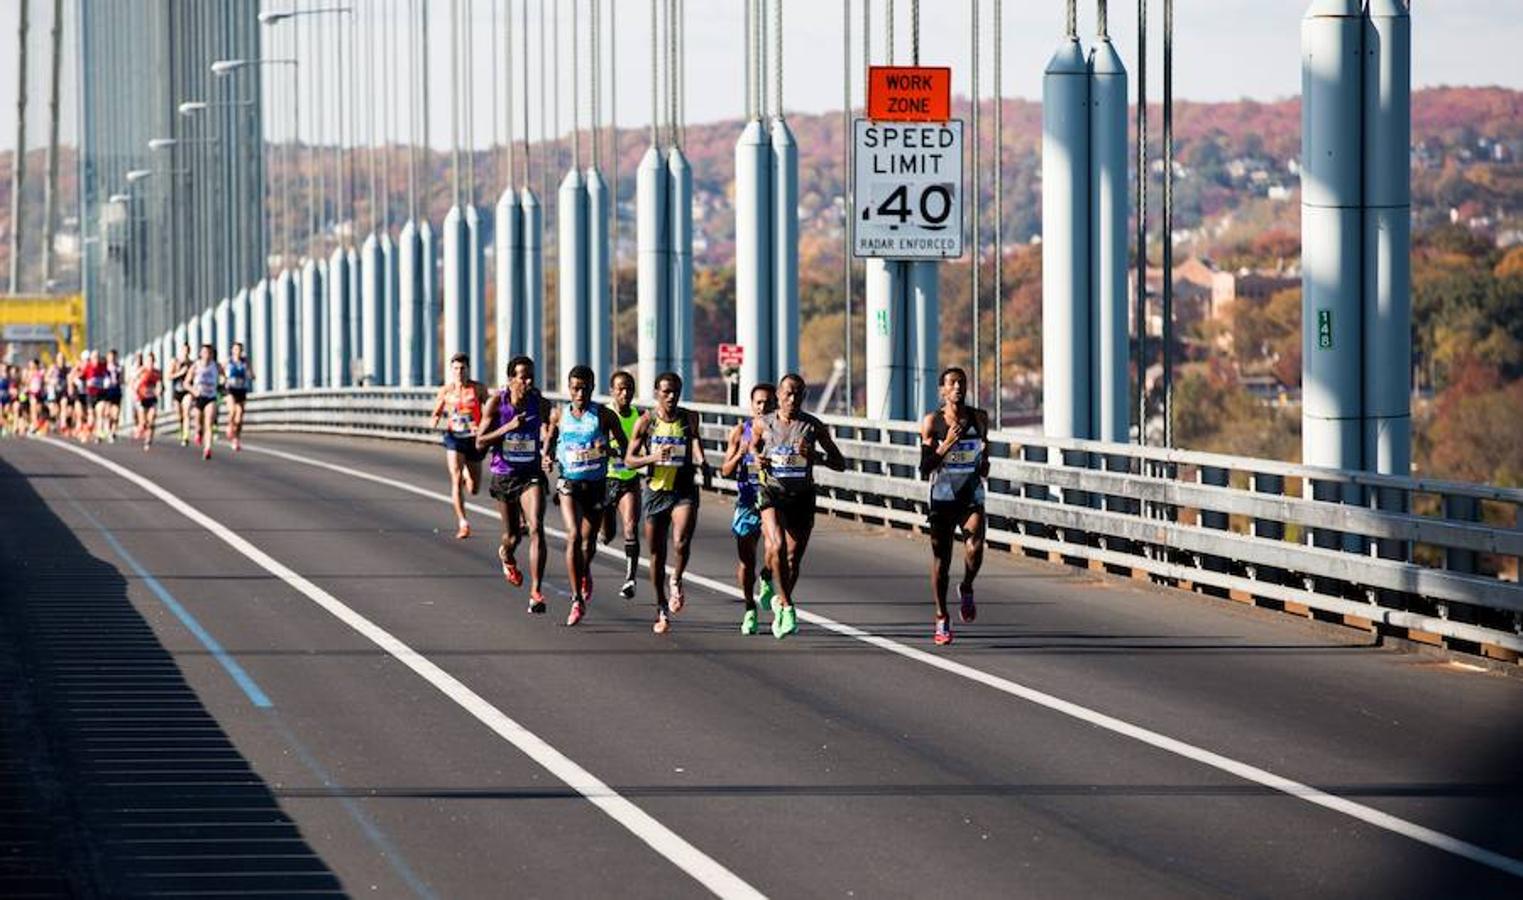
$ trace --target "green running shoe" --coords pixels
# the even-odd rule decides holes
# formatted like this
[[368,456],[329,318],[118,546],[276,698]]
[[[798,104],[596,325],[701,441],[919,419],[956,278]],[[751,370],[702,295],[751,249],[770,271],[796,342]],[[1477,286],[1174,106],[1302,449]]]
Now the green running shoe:
[[757,606],[762,607],[771,608],[773,599],[775,594],[770,580],[758,578],[758,582],[759,586],[757,596]]
[[744,635],[754,635],[758,632],[759,626],[759,617],[756,609],[749,609],[745,611],[742,622],[740,626],[740,633]]
[[780,610],[773,623],[773,632],[775,637],[780,640],[797,631],[796,614],[794,605],[788,605]]

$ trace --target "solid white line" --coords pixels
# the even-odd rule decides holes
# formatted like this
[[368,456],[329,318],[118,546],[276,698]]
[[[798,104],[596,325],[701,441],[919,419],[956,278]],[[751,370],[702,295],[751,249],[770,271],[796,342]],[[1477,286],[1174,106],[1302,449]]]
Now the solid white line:
[[[666,859],[720,897],[761,898],[763,894],[611,788],[547,742],[518,723],[421,654],[332,595],[273,558],[237,534],[151,480],[97,454],[61,440],[47,439],[49,443],[77,454],[130,481],[198,525],[386,651],[520,751],[591,802]],[[353,476],[364,474],[337,469]]]
[[[1088,708],[1007,679],[800,608],[798,615],[803,621],[977,683],[1037,705],[1324,808],[1517,877],[1523,877],[1523,861],[1499,853],[1350,800]],[[284,451],[244,446],[248,450],[391,487],[411,494],[450,503],[449,494],[425,489],[400,481]],[[686,579],[718,593],[740,599],[741,591],[731,584],[689,572]],[[601,545],[600,551],[622,561],[622,549]],[[466,504],[470,510],[496,516],[498,511],[478,504]],[[564,532],[546,526],[545,532],[564,539]],[[641,565],[648,568],[649,561],[642,558]]]

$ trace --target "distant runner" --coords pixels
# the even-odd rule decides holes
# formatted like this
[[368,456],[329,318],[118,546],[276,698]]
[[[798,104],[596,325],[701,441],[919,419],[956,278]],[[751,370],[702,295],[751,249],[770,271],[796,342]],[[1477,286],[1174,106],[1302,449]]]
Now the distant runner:
[[622,458],[626,447],[626,440],[618,418],[610,409],[589,401],[595,376],[590,367],[579,365],[571,369],[567,378],[567,391],[571,400],[550,410],[546,431],[546,456],[555,458],[560,472],[556,492],[566,530],[566,564],[573,600],[566,624],[573,627],[582,619],[592,599],[593,583],[590,566],[597,552],[598,540],[607,494],[607,475],[610,450]]
[[186,382],[193,364],[190,345],[184,342],[180,347],[176,356],[169,364],[167,376],[171,389],[171,398],[176,411],[179,428],[181,446],[188,446],[190,433],[189,390]]
[[807,388],[802,376],[791,373],[783,377],[778,385],[777,410],[758,419],[752,438],[752,452],[758,458],[761,485],[758,503],[767,550],[767,563],[774,576],[774,588],[772,633],[781,640],[797,630],[794,590],[815,520],[815,487],[812,469],[817,462],[839,472],[845,468],[845,459],[824,423],[801,407]]
[[156,354],[150,351],[146,356],[145,362],[136,369],[133,391],[139,410],[138,436],[143,440],[143,448],[145,452],[150,450],[154,436],[157,414],[158,403],[161,391],[161,374],[157,367]]
[[191,368],[186,380],[195,412],[197,443],[202,449],[202,460],[210,460],[215,436],[219,391],[222,385],[222,370],[216,359],[216,353],[212,344],[203,344],[197,361]]
[[227,436],[234,452],[241,451],[241,437],[246,409],[247,396],[255,377],[249,362],[245,356],[245,348],[241,342],[234,342],[230,348],[230,356],[225,368],[225,380],[229,417],[227,429]]
[[[642,497],[646,539],[650,554],[651,578],[656,597],[657,619],[652,628],[658,634],[668,633],[671,616],[679,613],[685,602],[682,579],[689,558],[692,533],[696,528],[700,489],[695,477],[699,467],[707,467],[699,435],[697,414],[678,405],[682,389],[682,379],[673,371],[659,374],[655,384],[656,408],[641,416],[634,429],[625,461],[630,468],[651,466]],[[667,582],[666,562],[668,535],[672,537],[673,569]]]
[[438,428],[441,418],[445,419],[445,428],[442,439],[451,486],[451,500],[457,520],[456,539],[467,539],[471,533],[464,503],[464,493],[477,494],[481,483],[481,462],[486,456],[485,449],[478,447],[476,442],[488,397],[487,387],[470,378],[468,354],[458,352],[450,359],[450,379],[437,393],[429,428]]
[[[759,628],[756,563],[756,548],[762,532],[760,514],[756,507],[758,496],[758,469],[755,455],[750,451],[756,419],[774,411],[776,390],[772,384],[760,383],[751,388],[750,399],[752,418],[734,426],[728,438],[726,454],[721,467],[721,475],[735,480],[737,489],[732,525],[737,547],[737,582],[743,594],[744,611],[740,631],[746,635],[756,634]],[[760,603],[769,605],[773,594],[770,571],[764,567],[760,577]]]
[[986,411],[965,405],[968,377],[961,368],[951,367],[942,372],[940,383],[943,406],[923,419],[920,473],[930,479],[929,523],[933,554],[931,576],[935,609],[934,644],[947,645],[954,640],[946,607],[953,538],[960,528],[964,544],[965,571],[959,587],[961,621],[974,622],[977,613],[974,595],[974,582],[982,563],[986,531],[984,482],[989,470],[986,441],[990,426]]
[[548,412],[546,401],[534,387],[534,362],[523,355],[510,361],[507,368],[507,387],[489,398],[483,413],[484,428],[490,428],[477,437],[478,448],[491,448],[491,479],[488,492],[497,500],[504,530],[498,554],[505,580],[517,588],[524,580],[516,560],[516,549],[526,532],[530,545],[531,589],[528,611],[537,614],[547,612],[541,586],[548,553],[543,528],[546,499],[548,461],[542,456],[543,428]]

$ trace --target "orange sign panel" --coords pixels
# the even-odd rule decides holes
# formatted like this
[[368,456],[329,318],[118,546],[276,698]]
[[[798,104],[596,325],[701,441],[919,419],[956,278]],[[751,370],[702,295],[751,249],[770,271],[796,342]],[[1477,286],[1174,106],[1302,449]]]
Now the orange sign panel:
[[869,66],[868,81],[868,118],[877,121],[910,121],[933,122],[948,121],[951,116],[951,69],[947,67],[919,67]]

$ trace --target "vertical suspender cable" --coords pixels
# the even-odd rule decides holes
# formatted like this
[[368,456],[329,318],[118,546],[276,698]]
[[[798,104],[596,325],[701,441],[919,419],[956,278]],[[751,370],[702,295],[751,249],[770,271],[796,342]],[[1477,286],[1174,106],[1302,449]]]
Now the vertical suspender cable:
[[572,150],[571,169],[581,168],[580,143],[580,131],[581,107],[580,83],[579,32],[578,9],[580,0],[571,0],[570,40],[571,44],[571,136]]
[[609,311],[614,337],[609,343],[609,360],[614,370],[618,370],[618,229],[618,141],[618,41],[611,38],[618,34],[618,24],[613,15],[618,3],[608,3],[608,134],[609,164],[609,213],[612,217],[612,235],[608,242],[613,246],[608,260],[612,270],[609,274]]
[[600,101],[600,54],[601,50],[600,33],[600,0],[589,0],[590,26],[590,45],[588,59],[590,78],[590,104],[591,110],[589,122],[590,164],[591,168],[598,169],[600,164],[600,118],[601,114]]
[[774,16],[773,24],[775,32],[775,58],[774,62],[776,115],[779,120],[784,117],[783,96],[783,23],[782,12],[783,0],[772,0]]
[[843,338],[845,353],[844,408],[846,416],[854,413],[853,378],[852,253],[855,197],[853,188],[854,172],[854,146],[852,130],[852,95],[851,0],[843,0],[843,36],[842,179],[843,212],[842,277],[844,317]]
[[561,0],[551,0],[551,87],[552,95],[551,110],[553,141],[556,153],[556,163],[560,164],[565,154],[565,149],[560,124],[561,105],[560,84],[561,71],[560,62],[561,47],[559,33]]
[[474,126],[475,119],[474,94],[475,82],[473,64],[476,31],[472,26],[471,0],[463,0],[466,4],[466,15],[461,23],[461,41],[463,46],[460,61],[465,88],[462,111],[465,122],[464,149],[466,164],[466,196],[468,204],[474,207],[476,203]]
[[[745,101],[744,118],[748,120],[754,117],[754,72],[751,48],[751,31],[754,19],[753,6],[755,0],[743,0],[743,13],[744,21],[742,29],[743,61]],[[851,0],[844,0],[849,4]]]
[[981,158],[979,118],[980,93],[979,89],[980,13],[979,0],[971,0],[971,86],[972,90],[971,123],[972,127],[970,188],[973,215],[972,222],[973,249],[970,261],[971,265],[972,364],[971,391],[975,406],[981,405],[981,336],[980,321],[981,303],[980,286],[981,250]]
[[[499,0],[488,0],[490,8],[490,25],[487,42],[492,74],[491,83],[492,137],[492,149],[502,148],[502,137],[499,113],[500,74],[499,63],[504,54],[492,51],[492,46],[498,35],[499,21]],[[504,161],[499,151],[496,161],[497,180],[501,182],[501,172]]]
[[541,185],[541,195],[549,199],[549,172],[554,166],[547,156],[549,149],[549,136],[548,71],[547,18],[544,0],[539,0],[538,8],[539,44],[539,115],[539,139],[542,165],[540,169]]
[[652,146],[658,146],[660,138],[659,125],[659,87],[658,82],[659,58],[659,29],[657,0],[650,0],[650,27],[651,31],[650,62],[651,119],[650,140]]
[[[419,138],[417,73],[418,63],[418,39],[415,35],[408,43],[408,88],[407,95],[410,138],[408,145],[408,197],[409,219],[417,220],[417,204],[416,200],[418,143]],[[413,17],[417,18],[420,0],[411,0]]]
[[1003,290],[1003,172],[1002,12],[1003,0],[995,0],[993,14],[994,120],[993,135],[994,169],[994,239],[995,247],[993,277],[994,331],[994,378],[993,399],[995,428],[1002,427],[1003,330],[1002,326],[1004,301]]
[[885,33],[885,40],[888,65],[896,64],[895,17],[895,0],[886,0]]
[[1147,367],[1147,217],[1148,207],[1147,196],[1149,155],[1147,141],[1147,0],[1138,0],[1137,102],[1136,235],[1135,319],[1138,405],[1137,413],[1138,445],[1147,446],[1147,416],[1148,410],[1146,381]]
[[1172,66],[1173,40],[1173,0],[1164,0],[1162,129],[1164,165],[1163,181],[1162,258],[1163,278],[1162,291],[1163,341],[1164,447],[1174,447],[1172,382],[1173,378],[1173,338],[1174,334],[1172,277],[1173,259],[1172,235],[1173,215],[1173,189]]
[[911,0],[911,42],[912,65],[919,67],[920,61],[920,19],[919,15],[920,7],[919,0]]
[[529,26],[529,0],[522,0],[520,26],[521,40],[523,48],[521,69],[522,75],[521,81],[523,94],[522,113],[522,121],[523,189],[529,190],[532,183],[531,165],[532,161],[530,142],[531,131],[529,73],[530,69],[529,58],[530,31]]
[[506,4],[503,30],[504,52],[504,75],[507,82],[504,91],[503,111],[505,120],[504,169],[501,180],[505,187],[513,184],[516,166],[515,151],[515,133],[513,95],[513,65],[514,57],[512,19],[512,0],[502,0]]
[[459,9],[461,0],[451,0],[451,104],[453,205],[458,206],[462,197],[461,168],[460,120],[459,61],[460,56],[459,35]]

